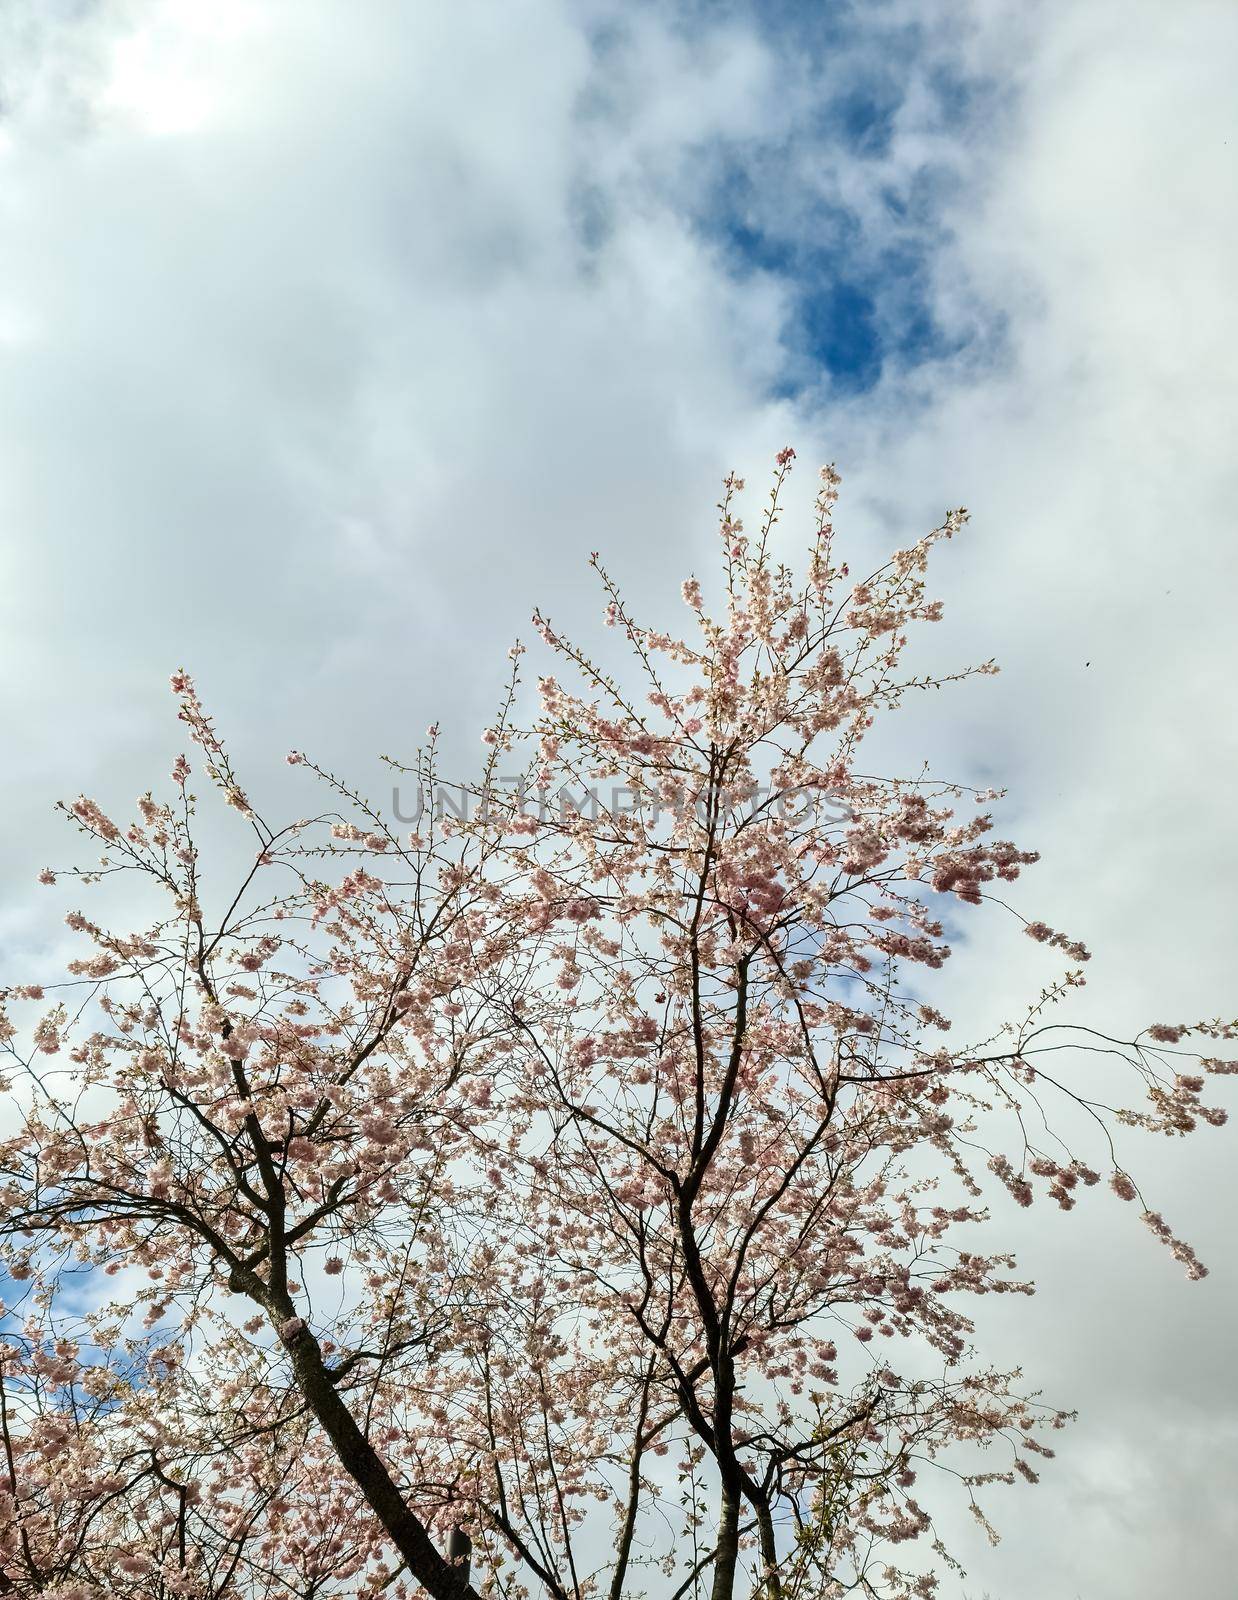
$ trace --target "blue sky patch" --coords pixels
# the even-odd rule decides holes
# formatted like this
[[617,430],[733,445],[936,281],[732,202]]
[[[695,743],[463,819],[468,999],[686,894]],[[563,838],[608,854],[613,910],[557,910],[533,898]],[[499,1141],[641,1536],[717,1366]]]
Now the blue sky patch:
[[[774,392],[785,397],[820,388],[847,395],[864,394],[890,375],[956,356],[974,342],[980,357],[991,357],[1003,331],[990,306],[967,306],[963,286],[952,283],[951,327],[943,327],[936,314],[935,272],[951,240],[950,217],[962,177],[941,154],[940,134],[953,149],[969,127],[997,128],[1004,110],[998,85],[965,74],[943,56],[932,29],[855,4],[814,5],[778,0],[767,6],[731,5],[724,8],[732,26],[750,27],[775,58],[788,112],[776,139],[718,139],[696,149],[685,193],[698,229],[718,247],[727,270],[740,279],[759,273],[775,277],[786,292],[788,309],[781,335],[784,355]],[[716,14],[687,7],[700,23]]]
[[790,396],[827,381],[835,391],[848,394],[865,393],[877,384],[888,361],[905,369],[956,355],[968,338],[941,328],[932,309],[932,250],[909,244],[867,252],[855,218],[822,213],[822,227],[811,232],[830,239],[828,246],[764,231],[740,217],[720,226],[716,210],[712,228],[731,272],[740,278],[758,272],[778,277],[790,291],[790,310],[782,331],[785,358],[778,392]]
[[839,388],[854,392],[869,389],[880,379],[885,345],[877,322],[876,299],[861,286],[832,278],[802,296],[798,323],[803,359],[830,372]]

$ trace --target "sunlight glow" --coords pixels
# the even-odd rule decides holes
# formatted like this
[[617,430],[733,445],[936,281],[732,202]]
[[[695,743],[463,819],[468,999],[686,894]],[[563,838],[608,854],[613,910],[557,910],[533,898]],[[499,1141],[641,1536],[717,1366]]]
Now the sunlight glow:
[[181,135],[197,131],[212,118],[227,90],[227,49],[254,25],[258,15],[251,0],[214,0],[208,8],[183,0],[167,0],[151,21],[114,47],[109,81],[100,100],[103,106],[128,117],[144,131],[157,136]]

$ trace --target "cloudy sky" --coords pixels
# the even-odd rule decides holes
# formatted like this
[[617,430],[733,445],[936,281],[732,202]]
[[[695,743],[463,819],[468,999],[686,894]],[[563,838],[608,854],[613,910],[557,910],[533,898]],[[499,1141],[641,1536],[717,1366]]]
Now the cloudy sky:
[[[757,481],[776,447],[796,445],[803,504],[817,461],[836,460],[845,480],[840,525],[857,558],[924,531],[960,502],[974,521],[940,566],[949,619],[932,643],[939,660],[1001,659],[1003,674],[899,715],[891,759],[1010,788],[1010,831],[1045,854],[1018,903],[1095,948],[1085,1012],[1119,1028],[1235,1010],[1235,536],[1235,99],[1238,11],[1228,0],[895,0],[737,5],[535,0],[3,0],[0,9],[0,701],[4,722],[0,956],[8,979],[50,952],[63,908],[32,885],[38,866],[65,858],[50,803],[83,790],[119,807],[163,773],[179,744],[166,675],[183,661],[231,739],[250,792],[302,811],[281,753],[296,745],[382,791],[376,753],[408,750],[435,716],[470,762],[512,640],[538,603],[579,633],[598,619],[585,558],[596,547],[655,620],[674,620],[679,579],[708,557],[718,479],[732,466]],[[986,1348],[1083,1416],[1044,1483],[992,1505],[1005,1540],[996,1552],[959,1528],[969,1579],[942,1585],[949,1600],[1140,1600],[1229,1594],[1238,1557],[1238,1398],[1231,1345],[1238,1314],[1238,1145],[1207,1129],[1188,1145],[1129,1149],[1146,1191],[1214,1269],[1193,1286],[1116,1205],[1011,1223],[1043,1297],[984,1323]],[[978,1018],[1015,1007],[1049,975],[1035,946],[976,940],[950,965],[948,1009]]]

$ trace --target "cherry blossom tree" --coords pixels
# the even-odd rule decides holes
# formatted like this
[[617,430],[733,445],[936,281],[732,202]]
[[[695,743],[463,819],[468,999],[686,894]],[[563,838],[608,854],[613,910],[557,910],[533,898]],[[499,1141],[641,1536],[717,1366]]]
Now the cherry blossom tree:
[[930,553],[964,526],[960,511],[857,583],[833,548],[837,474],[824,469],[805,574],[780,561],[784,450],[754,536],[739,520],[740,479],[724,486],[719,583],[685,582],[688,639],[639,626],[596,556],[608,622],[632,669],[611,669],[534,616],[552,665],[529,700],[520,646],[468,805],[440,808],[437,735],[397,776],[429,798],[412,834],[304,754],[288,758],[331,796],[323,813],[276,828],[252,804],[187,674],[172,682],[210,783],[253,836],[240,881],[220,889],[201,857],[189,761],[177,758],[167,800],[145,794],[127,825],[85,797],[64,809],[100,857],[43,879],[153,896],[140,934],[69,911],[86,951],[61,978],[11,986],[0,1023],[11,1109],[0,1151],[4,1517],[0,1591],[52,1596],[516,1596],[930,1596],[950,1557],[932,1518],[941,1493],[959,1491],[987,1529],[989,1487],[1036,1476],[1067,1416],[974,1353],[971,1296],[1030,1292],[1008,1250],[984,1242],[1006,1201],[1073,1209],[1089,1188],[1109,1187],[1197,1278],[1205,1271],[1117,1160],[1115,1129],[1179,1136],[1225,1115],[1203,1096],[1234,1023],[1153,1024],[1132,1040],[1101,1036],[1066,1021],[1088,951],[1037,919],[1024,932],[1069,963],[1006,1029],[963,1045],[932,998],[949,919],[1006,896],[1036,854],[993,836],[989,791],[867,772],[865,737],[879,715],[947,681],[904,666],[913,628],[942,616],[925,585]]

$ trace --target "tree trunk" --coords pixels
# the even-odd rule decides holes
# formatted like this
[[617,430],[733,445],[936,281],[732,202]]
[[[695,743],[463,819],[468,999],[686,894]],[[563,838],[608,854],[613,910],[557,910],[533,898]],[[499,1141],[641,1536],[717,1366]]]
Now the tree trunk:
[[724,1479],[711,1594],[711,1600],[733,1600],[733,1596],[738,1558],[741,1495],[738,1480],[731,1482]]
[[353,1479],[401,1554],[412,1576],[437,1600],[481,1600],[469,1582],[468,1567],[450,1565],[435,1547],[425,1526],[406,1503],[380,1456],[367,1439],[328,1375],[316,1341],[307,1329],[301,1329],[288,1343],[293,1368],[309,1407],[334,1446],[339,1461]]
[[467,1581],[470,1575],[472,1543],[469,1534],[463,1528],[457,1527],[452,1529],[448,1539],[446,1553],[447,1563],[456,1565],[462,1578]]
[[761,1586],[758,1592],[765,1600],[782,1600],[782,1586],[778,1566],[776,1542],[773,1521],[768,1500],[754,1498],[753,1503],[758,1522],[760,1542],[764,1572]]

